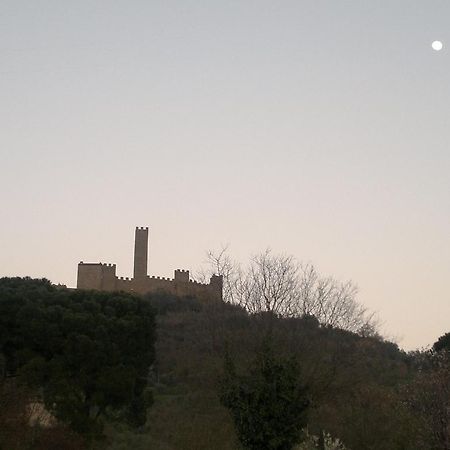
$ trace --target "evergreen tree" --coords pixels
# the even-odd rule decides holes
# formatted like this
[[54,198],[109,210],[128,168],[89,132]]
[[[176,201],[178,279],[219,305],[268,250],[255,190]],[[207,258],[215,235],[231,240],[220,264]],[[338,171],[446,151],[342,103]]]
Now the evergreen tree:
[[3,355],[4,376],[17,376],[40,393],[46,407],[55,417],[75,430],[86,435],[93,435],[101,431],[101,418],[110,414],[116,418],[121,417],[136,425],[144,424],[148,401],[144,398],[149,368],[154,360],[155,327],[153,310],[149,302],[129,294],[71,290],[57,288],[45,280],[15,279],[2,278],[0,282],[0,355]]
[[250,450],[291,450],[293,446],[301,441],[302,430],[306,424],[306,414],[309,403],[306,387],[299,382],[299,368],[294,358],[287,359],[276,357],[270,343],[266,342],[251,366],[247,375],[238,375],[232,361],[227,354],[225,364],[225,372],[221,387],[221,401],[231,412],[238,437],[244,447]]

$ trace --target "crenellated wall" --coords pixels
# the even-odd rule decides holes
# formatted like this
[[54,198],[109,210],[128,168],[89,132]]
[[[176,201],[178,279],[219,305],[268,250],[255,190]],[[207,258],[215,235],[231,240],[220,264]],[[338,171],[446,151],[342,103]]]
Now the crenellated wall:
[[222,277],[215,275],[211,278],[209,284],[199,283],[189,279],[189,271],[185,270],[175,270],[173,279],[169,278],[154,276],[147,276],[143,278],[116,277],[116,264],[92,263],[88,263],[80,262],[78,266],[78,276],[77,289],[91,289],[105,291],[122,291],[141,294],[156,292],[164,292],[179,296],[193,296],[205,301],[222,301]]
[[174,280],[180,282],[189,282],[189,271],[187,270],[176,269],[174,272]]
[[88,263],[80,262],[78,266],[77,288],[82,289],[92,289],[110,291],[115,290],[116,282],[116,264]]
[[136,227],[135,239],[134,278],[116,277],[116,264],[92,263],[85,263],[81,261],[78,266],[77,289],[91,289],[105,291],[122,291],[142,294],[154,292],[164,292],[179,296],[193,296],[205,301],[222,301],[223,278],[218,275],[213,275],[208,285],[190,280],[189,271],[180,269],[174,270],[174,279],[147,275],[147,264],[148,228]]

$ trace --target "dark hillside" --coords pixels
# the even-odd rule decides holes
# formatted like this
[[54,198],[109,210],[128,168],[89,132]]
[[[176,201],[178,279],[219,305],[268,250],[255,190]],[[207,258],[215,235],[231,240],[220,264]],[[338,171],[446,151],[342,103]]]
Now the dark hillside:
[[[338,329],[322,328],[313,317],[301,319],[283,319],[268,315],[250,316],[240,308],[226,304],[210,306],[188,299],[175,299],[162,296],[148,299],[158,311],[158,336],[156,349],[157,357],[152,377],[155,402],[149,414],[149,421],[140,435],[113,432],[114,442],[110,448],[137,448],[174,449],[239,449],[229,412],[220,403],[218,397],[218,382],[223,371],[223,354],[228,350],[243,371],[269,333],[278,353],[296,356],[302,369],[302,379],[310,387],[311,403],[309,426],[311,432],[326,431],[346,442],[349,448],[362,448],[361,438],[372,443],[367,448],[379,449],[411,448],[408,443],[414,434],[408,421],[408,410],[398,409],[400,388],[411,377],[410,358],[393,344],[373,338],[364,338]],[[397,440],[405,443],[405,447],[396,447]]]
[[[159,294],[142,298],[128,294],[72,290],[55,287],[48,280],[0,279],[0,449],[73,450],[88,448],[120,450],[231,450],[240,448],[236,431],[236,409],[232,414],[234,398],[244,399],[239,411],[245,411],[246,401],[269,387],[274,396],[264,395],[257,398],[280,400],[277,385],[256,371],[255,361],[270,361],[262,358],[264,348],[271,348],[271,366],[280,377],[278,383],[288,380],[282,391],[289,395],[297,385],[304,387],[304,416],[301,422],[311,442],[302,444],[299,450],[342,448],[327,446],[319,440],[312,444],[315,437],[330,436],[354,450],[448,450],[449,432],[448,417],[450,369],[446,336],[441,338],[433,351],[406,354],[394,344],[377,337],[364,337],[352,332],[321,325],[314,317],[281,318],[269,312],[251,315],[241,308],[224,303],[206,304],[191,298],[180,298]],[[36,404],[44,406],[57,422],[50,427],[32,425],[29,407]],[[225,374],[235,374],[236,384],[224,402]],[[254,417],[276,409],[266,402],[262,408],[250,408]],[[285,411],[278,409],[266,422],[283,421]],[[270,449],[285,448],[275,444],[267,444]],[[285,361],[294,361],[293,365],[283,365]],[[288,397],[282,399],[288,405]]]

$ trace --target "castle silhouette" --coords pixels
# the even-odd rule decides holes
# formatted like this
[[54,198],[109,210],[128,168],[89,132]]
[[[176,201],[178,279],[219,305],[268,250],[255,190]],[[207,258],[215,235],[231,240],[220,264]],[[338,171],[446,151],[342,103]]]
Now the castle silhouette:
[[209,285],[190,280],[189,270],[175,269],[173,279],[147,275],[148,253],[148,227],[136,227],[135,232],[134,267],[133,278],[116,277],[116,264],[94,263],[86,263],[82,261],[78,264],[77,289],[81,289],[105,291],[122,291],[141,294],[156,292],[163,292],[179,296],[192,296],[201,300],[213,302],[222,300],[222,292],[223,280],[221,275],[213,275],[210,279]]

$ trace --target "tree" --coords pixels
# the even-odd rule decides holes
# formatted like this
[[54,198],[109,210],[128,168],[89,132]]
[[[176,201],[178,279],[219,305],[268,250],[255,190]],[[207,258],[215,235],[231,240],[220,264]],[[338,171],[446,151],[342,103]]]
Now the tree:
[[212,275],[221,275],[223,280],[223,298],[225,302],[238,304],[238,299],[235,298],[236,293],[236,281],[241,278],[241,270],[239,264],[232,260],[228,252],[229,245],[225,245],[217,252],[208,249],[206,256],[206,267],[202,267],[197,273],[195,278],[202,283],[208,283]]
[[299,369],[295,359],[275,358],[274,351],[267,341],[250,368],[247,375],[238,375],[230,357],[226,355],[225,372],[221,386],[221,401],[231,412],[239,440],[246,449],[253,450],[291,450],[293,446],[301,441],[302,430],[306,424],[306,414],[309,403],[306,387],[299,382]]
[[269,312],[286,317],[294,317],[315,316],[323,326],[330,326],[361,333],[366,336],[377,336],[377,322],[375,316],[356,300],[357,288],[351,281],[342,283],[331,277],[323,277],[312,264],[300,264],[292,255],[278,254],[273,254],[269,248],[253,257],[247,267],[242,268],[240,264],[233,261],[227,253],[228,247],[223,247],[220,252],[208,252],[209,272],[204,270],[202,274],[205,278],[212,273],[217,273],[223,276],[224,284],[224,300],[241,306],[251,313]]
[[446,350],[450,352],[450,332],[449,332],[445,334],[439,337],[439,338],[433,345],[433,350],[437,352],[438,352],[442,350]]
[[418,372],[414,380],[405,387],[405,396],[406,402],[414,413],[417,419],[417,428],[419,432],[420,440],[416,448],[421,448],[433,450],[450,450],[450,360],[445,352],[426,352],[416,356],[420,361],[422,368]]
[[154,347],[155,335],[154,312],[149,302],[128,294],[87,291],[76,291],[54,287],[47,280],[15,279],[2,278],[0,284],[0,351],[4,356],[5,376],[17,376],[41,394],[46,409],[58,419],[76,431],[88,435],[93,435],[101,430],[100,418],[108,416],[123,419],[138,425],[145,421],[145,402],[148,371],[154,359]]

